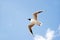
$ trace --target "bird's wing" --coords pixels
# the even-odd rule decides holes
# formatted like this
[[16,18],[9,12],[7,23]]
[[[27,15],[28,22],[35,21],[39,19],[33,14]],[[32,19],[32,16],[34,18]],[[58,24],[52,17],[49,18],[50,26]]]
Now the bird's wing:
[[37,14],[41,13],[42,12],[44,11],[38,11],[34,13],[33,12],[33,17],[36,21],[37,19]]
[[35,25],[32,23],[31,22],[28,26],[30,32],[33,34],[32,29],[32,27]]

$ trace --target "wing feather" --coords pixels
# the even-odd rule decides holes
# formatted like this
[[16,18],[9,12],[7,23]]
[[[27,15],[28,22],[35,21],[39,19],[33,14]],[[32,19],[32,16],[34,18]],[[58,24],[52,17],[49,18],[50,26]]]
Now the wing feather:
[[37,19],[37,14],[41,13],[42,12],[44,11],[38,11],[34,13],[33,12],[33,17],[36,21]]
[[31,24],[28,25],[29,30],[33,35],[32,28],[32,27],[35,25],[31,23]]

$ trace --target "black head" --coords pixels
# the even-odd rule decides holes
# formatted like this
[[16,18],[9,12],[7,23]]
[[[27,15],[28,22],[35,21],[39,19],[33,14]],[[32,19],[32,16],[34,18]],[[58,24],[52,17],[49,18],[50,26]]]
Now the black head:
[[30,17],[28,20],[31,21]]

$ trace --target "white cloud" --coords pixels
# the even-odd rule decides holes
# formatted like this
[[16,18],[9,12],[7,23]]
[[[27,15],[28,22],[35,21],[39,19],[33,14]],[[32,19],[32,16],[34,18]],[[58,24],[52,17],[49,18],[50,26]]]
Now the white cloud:
[[45,37],[39,35],[35,35],[34,40],[52,40],[54,36],[54,31],[50,29],[48,29],[46,33]]
[[49,29],[48,28],[46,35],[46,40],[52,40],[54,36],[54,31]]
[[37,35],[35,35],[34,40],[46,40],[43,36]]
[[46,33],[45,36],[46,37],[44,37],[40,35],[35,35],[34,40],[53,40],[53,38],[60,37],[60,25],[59,25],[56,31],[54,31],[48,28]]

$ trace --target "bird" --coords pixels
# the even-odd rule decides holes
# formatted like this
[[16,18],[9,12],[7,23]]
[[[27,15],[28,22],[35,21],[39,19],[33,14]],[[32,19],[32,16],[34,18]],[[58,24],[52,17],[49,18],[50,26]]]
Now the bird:
[[40,23],[37,19],[38,14],[44,12],[41,10],[39,11],[37,11],[32,14],[33,16],[33,18],[31,18],[27,19],[31,22],[30,23],[28,26],[29,30],[33,36],[32,28],[32,26],[33,28],[36,23],[39,27],[41,23],[41,21]]

